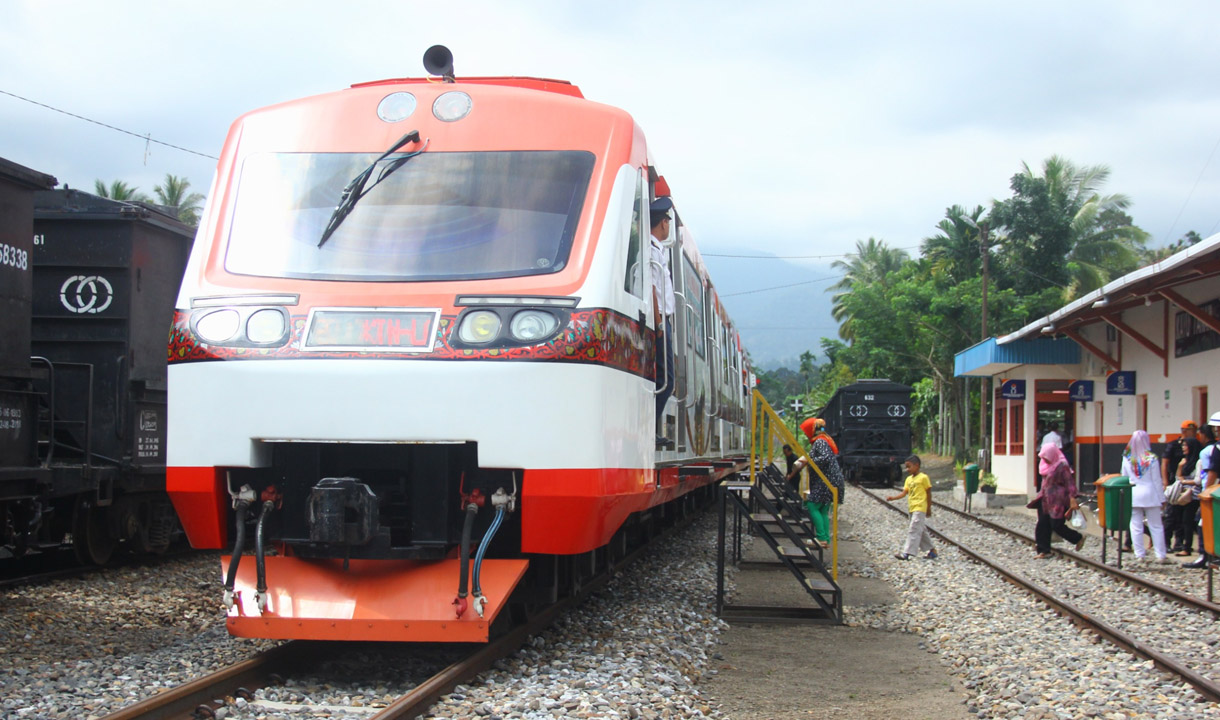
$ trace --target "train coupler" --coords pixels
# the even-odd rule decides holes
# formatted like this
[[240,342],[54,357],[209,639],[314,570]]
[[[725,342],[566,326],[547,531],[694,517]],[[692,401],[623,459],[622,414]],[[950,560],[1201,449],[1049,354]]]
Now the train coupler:
[[474,609],[480,618],[484,618],[484,612],[487,602],[487,598],[481,594],[476,595],[473,602]]

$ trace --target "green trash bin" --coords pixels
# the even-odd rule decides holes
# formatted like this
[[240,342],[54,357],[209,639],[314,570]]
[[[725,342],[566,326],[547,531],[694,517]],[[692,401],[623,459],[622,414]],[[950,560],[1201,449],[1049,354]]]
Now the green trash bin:
[[964,466],[964,486],[965,492],[969,495],[978,492],[980,476],[980,469],[978,465],[972,463]]
[[1129,530],[1132,516],[1133,487],[1128,478],[1120,475],[1108,479],[1103,482],[1100,489],[1104,495],[1103,501],[1105,509],[1104,526],[1107,530],[1122,531]]

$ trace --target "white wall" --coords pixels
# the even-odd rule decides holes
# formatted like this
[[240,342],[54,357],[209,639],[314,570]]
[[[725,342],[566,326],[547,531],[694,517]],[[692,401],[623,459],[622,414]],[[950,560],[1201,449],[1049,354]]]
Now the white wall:
[[[1182,420],[1193,419],[1197,422],[1220,410],[1220,348],[1178,358],[1174,357],[1174,322],[1179,309],[1170,303],[1168,319],[1169,373],[1166,377],[1164,361],[1137,341],[1116,330],[1111,334],[1117,339],[1107,340],[1107,323],[1097,321],[1080,331],[1086,340],[1120,361],[1122,369],[1136,371],[1136,396],[1111,396],[1106,394],[1107,365],[1082,347],[1079,365],[1036,365],[1022,366],[995,378],[995,387],[1004,379],[1025,379],[1027,388],[1024,415],[1024,455],[993,455],[992,466],[1000,493],[1032,493],[1037,450],[1035,446],[1036,422],[1035,381],[1048,379],[1093,380],[1095,402],[1076,408],[1075,438],[1103,436],[1102,441],[1125,442],[1137,428],[1139,396],[1147,397],[1147,415],[1144,425],[1154,443],[1165,442],[1177,438]],[[1165,300],[1123,311],[1121,321],[1158,346],[1165,347]],[[1189,301],[1199,304],[1220,297],[1220,280],[1208,279],[1175,288]],[[1198,387],[1207,388],[1211,407],[1198,407]],[[991,432],[994,432],[994,411],[1007,409],[1002,399],[993,409]],[[1102,420],[1099,428],[1098,409],[1100,403]],[[1090,443],[1079,447],[1096,449]]]

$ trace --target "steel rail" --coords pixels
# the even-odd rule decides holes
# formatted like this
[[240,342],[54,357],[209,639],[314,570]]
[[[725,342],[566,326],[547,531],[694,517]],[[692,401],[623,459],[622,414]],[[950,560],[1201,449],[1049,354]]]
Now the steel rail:
[[[1146,578],[1098,561],[1073,551],[1061,548],[1056,551],[1082,566],[1102,572],[1128,583],[1165,596],[1181,604],[1186,605],[1198,610],[1211,613],[1215,617],[1220,618],[1220,605]],[[1002,532],[1036,547],[1036,540],[1020,532],[980,517],[963,512],[957,508],[933,501],[936,507],[969,519],[991,529]]]
[[32,567],[30,572],[14,571],[14,567],[3,567],[7,562],[10,566],[20,562],[26,565],[38,565],[36,557],[10,558],[0,560],[0,570],[16,573],[8,577],[0,577],[0,590],[37,586],[58,580],[78,578],[87,576],[91,574],[134,567],[155,567],[161,564],[188,556],[195,551],[188,550],[155,555],[114,559],[106,565],[81,565],[75,559],[69,560],[47,556],[45,564],[62,563],[70,563],[66,566],[45,570]]
[[[292,641],[198,679],[191,681],[105,716],[103,720],[169,720],[198,717],[196,709],[225,696],[232,695],[241,687],[254,688],[267,685],[272,674],[285,672],[286,668],[296,666],[310,658],[307,643]],[[322,645],[317,645],[314,652],[321,653]]]
[[[572,595],[545,607],[522,624],[474,651],[469,656],[451,664],[410,690],[369,719],[390,720],[415,717],[425,712],[441,696],[463,682],[469,681],[497,661],[515,652],[533,635],[553,624],[559,615],[581,603],[594,591],[603,587],[619,572],[634,562],[657,543],[699,518],[704,510],[696,510],[687,517],[664,529],[583,583]],[[265,652],[106,715],[103,720],[183,720],[204,717],[241,688],[249,690],[270,684],[272,674],[287,675],[293,669],[309,663],[314,656],[329,653],[327,644],[304,641],[291,641]]]
[[408,692],[369,720],[396,720],[415,717],[425,713],[438,698],[463,682],[471,680],[498,660],[508,656],[525,644],[529,637],[549,627],[561,614],[578,605],[592,592],[608,584],[614,575],[633,563],[656,543],[693,522],[703,511],[698,511],[688,518],[664,530],[639,547],[626,554],[623,558],[586,583],[573,595],[548,606],[534,617],[483,647],[467,658],[454,663]]
[[[1220,702],[1220,685],[1180,663],[1175,659],[1158,651],[1068,602],[1054,596],[1051,592],[1013,571],[979,554],[933,529],[928,528],[930,532],[942,541],[955,547],[964,554],[994,571],[1013,584],[1023,588],[1048,605],[1073,619],[1078,625],[1094,632],[1117,646],[1143,658],[1151,660],[1157,665],[1183,679],[1212,702]],[[896,513],[906,516],[906,512],[867,490],[858,488],[865,494]]]

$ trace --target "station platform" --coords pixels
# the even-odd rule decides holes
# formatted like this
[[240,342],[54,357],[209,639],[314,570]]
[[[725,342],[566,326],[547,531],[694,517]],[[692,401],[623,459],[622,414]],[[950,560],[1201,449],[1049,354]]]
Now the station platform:
[[[732,622],[710,667],[717,672],[702,679],[701,685],[726,716],[739,720],[788,720],[816,718],[923,717],[951,720],[972,718],[963,702],[965,695],[958,683],[923,646],[918,635],[870,628],[859,622],[869,608],[900,602],[892,587],[875,573],[875,562],[854,539],[856,529],[841,517],[838,582],[843,592],[845,625],[807,623],[787,624]],[[811,599],[783,566],[758,567],[750,563],[737,571],[731,601],[742,604],[813,606]],[[756,541],[743,551],[743,561],[774,561],[774,555],[764,543]]]

